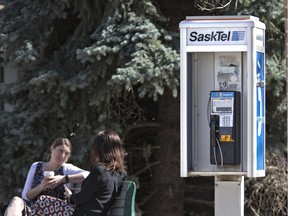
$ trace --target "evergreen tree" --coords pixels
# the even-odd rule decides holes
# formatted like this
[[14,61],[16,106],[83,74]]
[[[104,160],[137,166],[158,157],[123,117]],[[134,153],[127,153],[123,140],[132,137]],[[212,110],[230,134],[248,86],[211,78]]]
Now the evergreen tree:
[[100,0],[96,1],[82,0],[33,1],[29,0],[12,0],[7,3],[1,13],[1,31],[0,40],[1,64],[6,71],[13,70],[18,71],[18,81],[11,83],[3,83],[0,87],[0,94],[5,103],[13,105],[13,110],[9,112],[2,110],[0,122],[2,128],[1,161],[1,179],[5,179],[1,184],[1,194],[9,195],[6,199],[10,199],[18,188],[22,188],[29,166],[33,161],[44,160],[49,150],[49,145],[56,137],[64,136],[72,139],[74,152],[73,161],[82,167],[89,168],[88,155],[88,142],[94,131],[106,128],[111,128],[125,135],[129,127],[154,120],[141,115],[142,111],[136,101],[144,100],[156,105],[158,98],[163,94],[165,89],[170,91],[172,96],[177,98],[179,83],[179,55],[171,46],[172,37],[161,25],[165,20],[158,12],[156,7],[149,1],[113,0]]

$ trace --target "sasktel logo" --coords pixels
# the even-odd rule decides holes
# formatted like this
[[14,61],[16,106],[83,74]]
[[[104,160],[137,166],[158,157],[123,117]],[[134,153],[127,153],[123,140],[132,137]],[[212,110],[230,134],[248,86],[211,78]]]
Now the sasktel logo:
[[188,39],[192,42],[197,41],[239,41],[244,40],[245,35],[245,31],[229,31],[226,33],[223,31],[212,31],[211,33],[205,34],[197,34],[199,33],[194,31],[190,33],[190,38]]
[[225,29],[221,30],[217,29],[213,30],[214,29],[189,29],[188,36],[188,44],[192,45],[195,44],[246,44],[246,29],[237,29],[233,28],[236,30],[230,29]]

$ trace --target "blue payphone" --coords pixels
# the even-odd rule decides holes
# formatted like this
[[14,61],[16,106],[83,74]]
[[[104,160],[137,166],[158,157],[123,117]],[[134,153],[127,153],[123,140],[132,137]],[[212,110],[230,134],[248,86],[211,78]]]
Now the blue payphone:
[[210,164],[215,164],[221,167],[226,164],[240,164],[240,144],[241,146],[240,137],[240,92],[234,91],[210,91],[210,105],[211,109],[210,116]]

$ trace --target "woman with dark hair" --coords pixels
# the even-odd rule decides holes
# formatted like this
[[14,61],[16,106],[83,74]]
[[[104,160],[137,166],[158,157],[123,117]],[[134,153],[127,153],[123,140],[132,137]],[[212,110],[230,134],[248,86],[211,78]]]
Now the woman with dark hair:
[[37,202],[37,210],[35,215],[52,215],[56,213],[55,215],[91,216],[103,216],[107,214],[115,198],[121,190],[122,182],[126,176],[124,161],[125,152],[122,141],[116,133],[112,131],[101,131],[92,139],[91,148],[91,161],[93,166],[87,178],[82,183],[80,192],[72,194],[72,193],[68,188],[64,193],[68,202],[64,202],[60,205],[64,208],[56,210],[55,201],[57,199],[46,196],[40,196]]
[[34,214],[34,205],[37,199],[41,195],[47,195],[61,199],[65,200],[64,193],[65,189],[64,184],[71,182],[71,183],[75,183],[80,182],[89,175],[89,172],[79,168],[67,162],[71,154],[72,149],[72,145],[69,139],[65,138],[57,138],[52,144],[50,148],[51,153],[47,162],[34,162],[31,166],[27,176],[24,188],[22,192],[22,198],[15,196],[13,198],[8,206],[4,215],[7,216],[23,216],[21,215],[29,216]]

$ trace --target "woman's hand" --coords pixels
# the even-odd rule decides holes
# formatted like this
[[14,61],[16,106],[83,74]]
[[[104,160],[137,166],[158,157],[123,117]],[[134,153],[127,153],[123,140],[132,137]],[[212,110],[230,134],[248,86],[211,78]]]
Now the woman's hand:
[[52,187],[52,181],[53,181],[52,177],[44,177],[41,182],[40,185],[43,191],[44,190],[45,190]]
[[71,190],[68,189],[66,185],[64,185],[65,193],[64,191],[64,195],[68,201],[69,199],[70,201],[70,197],[72,194]]
[[32,200],[38,197],[38,195],[42,193],[44,191],[51,188],[55,187],[55,185],[56,181],[54,181],[54,177],[44,177],[39,185],[36,186],[38,187],[35,187],[27,191],[26,195],[29,200]]
[[41,181],[41,185],[43,189],[44,190],[48,188],[53,188],[63,183],[65,183],[65,177],[61,175],[55,175],[57,176],[46,177]]
[[55,175],[57,176],[53,176],[52,179],[53,179],[52,183],[53,187],[55,187],[61,184],[65,183],[65,176],[61,175]]

